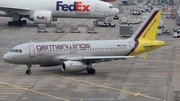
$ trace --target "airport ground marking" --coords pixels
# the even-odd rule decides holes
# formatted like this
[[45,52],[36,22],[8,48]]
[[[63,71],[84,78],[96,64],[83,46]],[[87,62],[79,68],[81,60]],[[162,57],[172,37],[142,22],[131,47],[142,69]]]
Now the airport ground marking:
[[[5,72],[6,73],[2,72],[4,73],[0,73],[0,76],[17,76],[28,75],[24,72],[18,72],[14,73],[13,71],[13,73],[9,73]],[[33,72],[33,74],[46,74],[48,73],[42,72]]]
[[111,39],[113,40],[117,37],[115,36]]
[[0,82],[1,85],[4,85],[16,88],[23,90],[28,91],[42,95],[54,98],[55,99],[61,100],[64,101],[70,101],[70,100],[63,98],[55,96],[48,94],[44,93],[34,90],[32,90],[28,88],[26,88],[19,86],[8,83],[4,82]]
[[141,94],[140,91],[139,93],[135,94],[135,96],[139,96],[137,95]]
[[[155,60],[145,60],[137,59],[137,61],[148,62],[153,62],[160,63],[164,63],[169,64],[167,63],[172,63],[172,60],[163,61]],[[174,62],[174,64],[180,64],[179,62]]]
[[73,81],[79,82],[92,85],[104,88],[113,90],[118,91],[129,94],[134,95],[134,96],[138,94],[138,96],[142,96],[143,97],[152,99],[156,100],[163,101],[165,101],[160,98],[155,97],[143,94],[139,93],[141,92],[137,93],[129,91],[116,88],[115,88],[108,86],[98,84],[91,82],[86,81],[73,78],[64,76],[51,73],[48,74],[50,75],[62,78],[67,79]]

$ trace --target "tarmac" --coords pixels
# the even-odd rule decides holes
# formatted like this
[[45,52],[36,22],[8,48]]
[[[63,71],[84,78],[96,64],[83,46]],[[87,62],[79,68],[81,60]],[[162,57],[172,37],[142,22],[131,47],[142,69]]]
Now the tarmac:
[[[93,19],[81,19],[59,18],[58,21],[47,27],[48,32],[44,33],[37,33],[37,29],[36,25],[31,22],[28,22],[27,26],[19,27],[9,27],[6,23],[11,19],[2,17],[0,19],[0,65],[0,101],[180,101],[180,79],[179,81],[180,75],[180,62],[180,40],[177,38],[175,38],[171,35],[157,35],[157,39],[165,41],[166,45],[160,48],[147,53],[147,58],[145,59],[142,58],[143,54],[139,55],[135,59],[120,60],[108,62],[103,62],[92,65],[96,70],[96,74],[92,75],[88,75],[86,72],[74,73],[63,73],[61,70],[61,66],[53,67],[40,67],[37,65],[32,65],[32,74],[28,76],[25,72],[28,68],[24,65],[19,65],[11,64],[7,63],[2,60],[2,56],[12,48],[16,45],[23,43],[29,42],[50,41],[58,41],[81,40],[119,40],[119,20],[114,20],[117,26],[111,28],[97,27],[98,33],[86,33],[86,25],[90,25],[93,24]],[[171,29],[176,27],[175,19],[167,19],[163,17],[164,21],[164,25],[166,29]],[[65,32],[63,33],[55,33],[55,23],[64,23],[67,27],[64,28]],[[70,33],[70,29],[68,26],[71,24],[80,24],[79,29],[82,33]],[[139,24],[137,25],[133,25],[135,30],[138,28]],[[120,16],[124,16],[124,14],[120,14]]]

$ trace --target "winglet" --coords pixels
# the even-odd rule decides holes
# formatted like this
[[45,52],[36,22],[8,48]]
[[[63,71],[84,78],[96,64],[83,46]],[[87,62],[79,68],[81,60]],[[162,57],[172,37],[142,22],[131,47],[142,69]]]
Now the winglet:
[[135,40],[140,39],[138,38],[143,38],[151,40],[155,40],[156,39],[156,35],[160,19],[161,13],[162,11],[160,9],[156,8],[154,9],[153,9],[149,15],[149,16],[140,26],[132,36],[131,38]]

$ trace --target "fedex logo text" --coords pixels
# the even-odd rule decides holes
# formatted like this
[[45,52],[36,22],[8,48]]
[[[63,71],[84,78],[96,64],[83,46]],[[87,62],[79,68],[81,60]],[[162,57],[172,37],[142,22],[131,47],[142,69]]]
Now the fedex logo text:
[[74,2],[74,4],[69,4],[71,5],[65,4],[63,4],[63,1],[57,1],[56,5],[56,9],[58,12],[61,6],[61,9],[64,11],[71,11],[84,12],[90,12],[89,7],[91,6],[89,5],[85,5],[81,3],[83,2]]
[[47,20],[47,17],[43,16],[37,16],[37,19],[42,20]]

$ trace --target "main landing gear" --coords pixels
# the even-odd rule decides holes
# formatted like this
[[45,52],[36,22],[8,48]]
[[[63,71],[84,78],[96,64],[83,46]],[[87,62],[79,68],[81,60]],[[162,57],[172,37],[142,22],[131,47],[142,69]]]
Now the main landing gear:
[[93,68],[89,68],[88,70],[87,68],[87,73],[90,74],[95,74],[96,70]]
[[25,20],[17,20],[19,21],[12,20],[14,21],[9,21],[8,24],[8,26],[21,26],[26,24],[28,22]]
[[31,66],[33,66],[29,64],[27,65],[28,69],[26,70],[26,74],[30,75],[31,73]]

